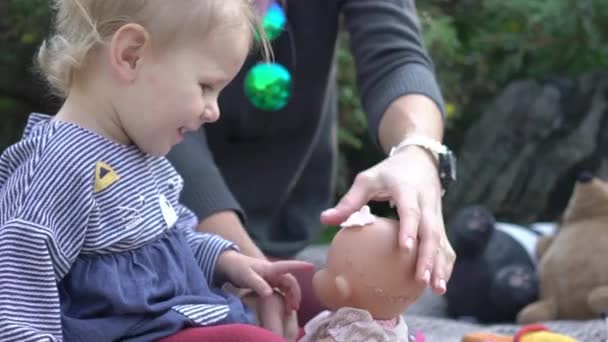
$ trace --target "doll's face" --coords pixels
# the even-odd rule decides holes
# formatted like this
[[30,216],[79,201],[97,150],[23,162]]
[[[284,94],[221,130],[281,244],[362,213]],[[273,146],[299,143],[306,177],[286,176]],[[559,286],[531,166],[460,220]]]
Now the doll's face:
[[329,251],[326,267],[315,274],[313,281],[315,292],[320,301],[330,308],[335,309],[342,307],[353,307],[368,310],[375,319],[391,319],[403,313],[408,306],[419,297],[424,289],[424,284],[414,280],[417,250],[408,252],[398,247],[398,223],[393,220],[378,218],[373,224],[360,227],[343,228],[335,237]]

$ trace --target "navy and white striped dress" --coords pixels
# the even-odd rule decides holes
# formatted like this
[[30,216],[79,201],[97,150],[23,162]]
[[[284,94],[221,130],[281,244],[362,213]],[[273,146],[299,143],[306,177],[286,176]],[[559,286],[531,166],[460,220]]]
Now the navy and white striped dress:
[[215,235],[195,233],[196,217],[177,202],[184,182],[166,159],[147,155],[135,147],[118,144],[72,124],[54,121],[47,115],[32,114],[27,124],[22,140],[5,151],[0,158],[0,341],[151,341],[174,333],[186,327],[236,322],[252,323],[252,317],[237,298],[218,289],[213,281],[214,267],[219,254],[235,245]]

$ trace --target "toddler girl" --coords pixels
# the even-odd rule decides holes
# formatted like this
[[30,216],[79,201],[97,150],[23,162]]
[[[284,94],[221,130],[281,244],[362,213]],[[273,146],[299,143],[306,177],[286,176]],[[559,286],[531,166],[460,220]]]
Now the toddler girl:
[[252,315],[237,298],[219,289],[224,282],[255,290],[259,295],[271,295],[273,286],[283,292],[290,310],[298,306],[300,293],[297,284],[285,274],[311,265],[293,261],[272,263],[240,255],[234,244],[215,235],[195,233],[196,217],[178,201],[183,181],[164,157],[185,135],[219,118],[217,99],[221,90],[237,73],[249,52],[257,19],[247,0],[53,0],[56,14],[54,35],[41,46],[38,57],[39,66],[52,86],[65,100],[55,117],[38,114],[31,115],[21,141],[7,149],[0,158],[0,341],[150,341],[172,335],[188,327],[254,322]]

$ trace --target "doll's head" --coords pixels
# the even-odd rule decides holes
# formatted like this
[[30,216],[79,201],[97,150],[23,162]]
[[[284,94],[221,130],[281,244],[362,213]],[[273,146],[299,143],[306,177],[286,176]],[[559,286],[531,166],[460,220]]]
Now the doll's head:
[[316,272],[313,279],[313,286],[316,295],[322,303],[334,310],[343,307],[350,307],[368,310],[374,319],[382,320],[395,318],[404,312],[406,308],[420,296],[425,286],[415,280],[415,272],[417,256],[417,247],[408,252],[398,246],[399,223],[394,220],[370,216],[374,221],[367,224],[350,226],[341,229],[331,243],[325,268]]

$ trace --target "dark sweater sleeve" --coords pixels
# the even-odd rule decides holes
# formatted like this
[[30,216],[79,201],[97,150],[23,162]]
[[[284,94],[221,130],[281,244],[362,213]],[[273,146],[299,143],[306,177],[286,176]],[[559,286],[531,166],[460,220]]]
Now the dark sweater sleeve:
[[437,104],[443,115],[444,105],[440,90],[435,78],[432,63],[424,47],[415,5],[413,0],[343,0],[341,4],[349,34],[357,72],[357,82],[363,105],[368,117],[369,131],[374,141],[378,142],[378,130],[380,121],[389,105],[398,97],[408,94],[420,94],[428,96]]
[[194,212],[200,221],[214,213],[225,210],[233,210],[240,216],[241,220],[245,219],[244,212],[239,204],[230,191],[214,161],[212,154],[207,145],[204,128],[200,128],[198,132],[187,135],[182,143],[174,147],[167,157],[184,180],[184,187],[180,196],[181,203]]

